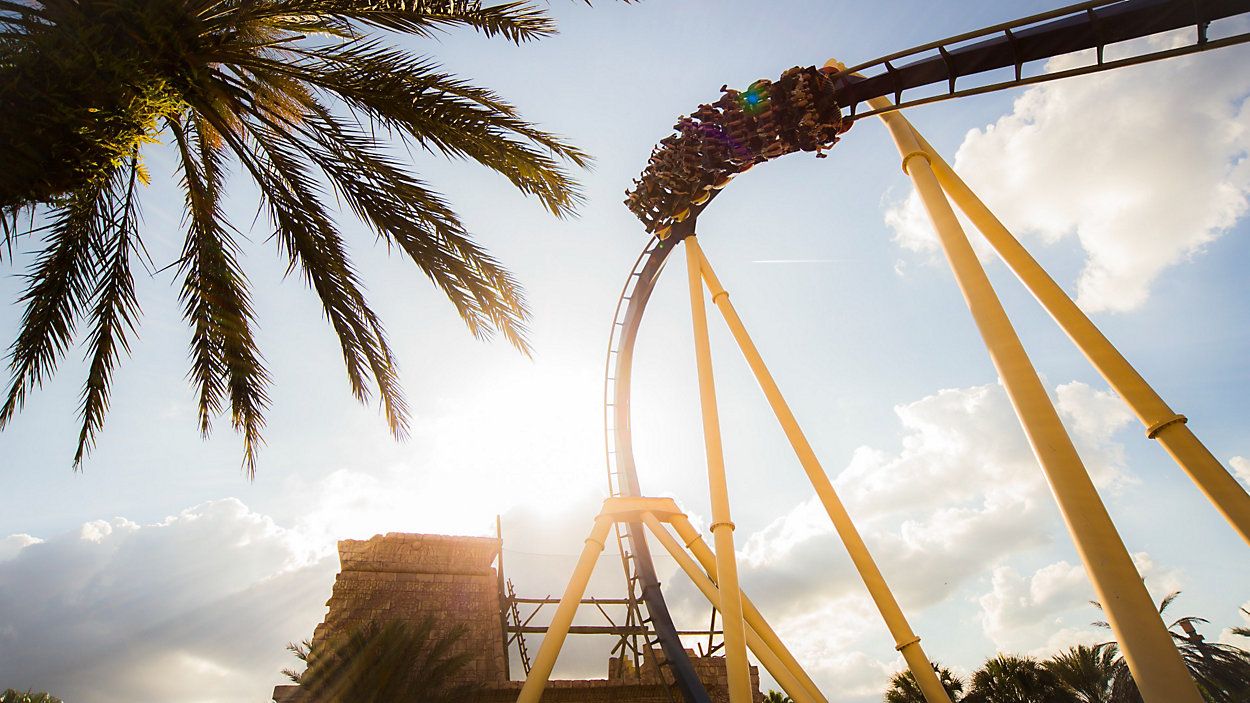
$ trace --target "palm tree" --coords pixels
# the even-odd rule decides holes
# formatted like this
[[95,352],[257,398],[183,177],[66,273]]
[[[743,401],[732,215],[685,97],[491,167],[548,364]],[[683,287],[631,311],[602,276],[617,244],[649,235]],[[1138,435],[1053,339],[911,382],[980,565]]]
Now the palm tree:
[[[1244,626],[1236,626],[1231,628],[1230,632],[1234,635],[1250,638],[1250,627]],[[1247,619],[1250,619],[1250,609],[1244,608],[1239,609]]]
[[794,703],[793,699],[783,693],[783,692],[775,690],[770,690],[764,697],[764,703]]
[[986,661],[981,668],[972,675],[968,695],[964,697],[963,703],[1070,703],[1076,700],[1064,688],[1059,679],[1040,662],[1032,657],[1001,654]]
[[8,689],[0,694],[0,703],[64,703],[61,699],[56,698],[46,693],[42,692],[35,693],[30,691],[22,692],[12,689]]
[[1078,645],[1043,662],[1043,666],[1073,695],[1078,703],[1111,703],[1111,689],[1116,670],[1116,654],[1113,648]]
[[393,354],[381,321],[368,302],[330,201],[341,201],[384,242],[412,260],[448,298],[476,337],[502,336],[525,353],[527,308],[520,287],[510,274],[475,242],[450,204],[392,153],[401,145],[478,163],[501,174],[557,216],[568,216],[583,197],[565,167],[587,165],[585,153],[527,122],[497,94],[459,79],[432,61],[367,32],[377,29],[424,38],[453,26],[520,44],[556,33],[546,10],[523,0],[488,6],[469,0],[0,0],[0,142],[6,146],[0,177],[1,260],[21,236],[37,238],[23,296],[25,312],[10,355],[12,382],[0,402],[0,429],[23,407],[29,393],[51,376],[84,322],[89,370],[82,394],[75,468],[90,451],[105,418],[113,371],[128,348],[139,318],[132,268],[155,267],[140,228],[140,191],[151,177],[143,163],[144,148],[165,141],[176,156],[184,203],[185,234],[179,250],[155,253],[174,260],[184,317],[190,327],[190,379],[198,396],[198,427],[207,437],[213,417],[227,410],[243,441],[244,467],[253,476],[272,382],[259,349],[249,284],[240,261],[239,232],[222,211],[229,172],[234,168],[256,185],[273,241],[288,264],[315,292],[340,345],[353,396],[365,403],[376,391],[392,434],[403,437],[409,420]]
[[[1250,698],[1250,652],[1231,645],[1206,642],[1204,637],[1198,633],[1195,624],[1206,624],[1207,620],[1196,617],[1182,617],[1171,624],[1168,628],[1184,662],[1205,700],[1211,703],[1243,703]],[[1142,698],[1129,669],[1115,642],[1108,642],[1097,646],[1114,656],[1114,674],[1111,687],[1110,703],[1142,703]],[[1179,596],[1181,591],[1173,591],[1160,602],[1159,611],[1161,616]],[[1110,628],[1106,622],[1095,622],[1096,626]],[[1094,606],[1101,608],[1095,601]]]
[[[913,674],[906,670],[895,673],[891,678],[890,685],[885,694],[885,703],[926,703],[926,700]],[[948,668],[933,664],[934,670],[952,702],[959,701],[964,689],[964,682]]]
[[282,671],[288,678],[299,685],[309,701],[316,703],[451,703],[467,699],[476,687],[457,676],[474,654],[457,646],[465,631],[461,627],[441,636],[435,634],[433,618],[427,618],[413,625],[398,621],[362,625],[317,646],[305,641],[287,646],[307,667],[302,673],[289,669]]

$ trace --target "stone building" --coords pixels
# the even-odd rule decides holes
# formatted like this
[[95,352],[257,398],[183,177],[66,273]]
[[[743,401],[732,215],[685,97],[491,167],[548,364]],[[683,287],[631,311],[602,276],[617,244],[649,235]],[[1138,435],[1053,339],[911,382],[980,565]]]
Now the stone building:
[[[513,703],[524,682],[509,679],[501,605],[503,601],[498,576],[493,566],[501,541],[492,538],[390,533],[367,540],[343,540],[338,545],[341,569],[335,581],[325,620],[314,629],[313,646],[363,623],[398,620],[415,624],[432,617],[436,634],[462,628],[455,653],[469,652],[469,662],[458,675],[465,681],[480,686],[479,703]],[[609,659],[606,679],[584,680],[551,680],[542,699],[551,703],[669,703],[680,700],[666,671],[646,663],[638,673],[627,672],[620,659]],[[692,662],[715,703],[728,703],[724,657],[692,657]],[[303,697],[298,686],[276,686],[272,698],[278,703],[316,703]],[[754,699],[761,702],[758,671],[752,666]],[[569,638],[565,647],[577,647],[576,638]]]

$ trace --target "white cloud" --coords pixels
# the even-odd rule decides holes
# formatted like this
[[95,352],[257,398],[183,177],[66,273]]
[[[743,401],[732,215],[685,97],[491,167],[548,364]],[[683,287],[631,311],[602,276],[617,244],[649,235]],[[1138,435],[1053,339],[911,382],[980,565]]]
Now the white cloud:
[[[1154,278],[1224,234],[1246,211],[1250,185],[1250,100],[1250,76],[1242,68],[1250,54],[1239,48],[1039,85],[1023,91],[1010,112],[989,126],[968,132],[954,159],[955,168],[1016,235],[1050,244],[1075,236],[1084,254],[1084,266],[1076,283],[1079,303],[1089,311],[1125,311],[1140,307],[1147,299]],[[903,247],[918,251],[934,251],[937,244],[915,193],[887,210],[886,221]],[[1092,57],[1079,53],[1050,60],[1045,70],[1056,71],[1088,63]],[[1142,40],[1158,48],[1179,41],[1176,34]],[[980,237],[972,237],[982,254],[988,249]]]
[[[489,511],[504,510],[507,570],[522,596],[561,593],[600,499],[573,484],[546,506],[529,501],[508,510],[507,487],[473,486],[473,468],[420,472],[398,464],[373,474],[345,469],[291,494],[305,509],[292,528],[283,528],[234,499],[204,504],[152,525],[118,519],[93,521],[44,542],[25,534],[0,541],[0,604],[0,680],[103,703],[126,700],[187,700],[189,690],[201,701],[261,699],[279,679],[278,669],[291,663],[283,644],[307,636],[321,617],[337,564],[326,555],[332,539],[394,530],[485,533],[493,526]],[[897,408],[901,445],[893,451],[862,446],[835,480],[909,615],[952,597],[1008,557],[1063,535],[1042,478],[1001,386],[989,385],[942,391]],[[816,501],[808,501],[742,543],[743,583],[818,680],[855,700],[874,699],[900,664],[887,633]],[[1129,420],[1118,399],[1079,383],[1056,387],[1056,402],[1096,475],[1116,477],[1125,473],[1114,435]],[[708,607],[658,549],[657,566],[680,626],[705,626]],[[560,659],[557,677],[602,677],[610,640],[578,639]],[[1029,596],[1043,608],[1069,597],[1070,583],[1059,568],[1033,577]],[[624,580],[611,542],[588,592],[617,598]],[[1059,625],[1037,641],[1068,637]],[[599,615],[588,609],[577,622],[598,623]]]
[[1086,639],[1085,630],[1076,631],[1062,626],[1061,614],[1083,607],[1087,620],[1097,619],[1098,613],[1086,603],[1093,598],[1093,590],[1081,566],[1062,561],[1043,567],[1027,578],[1008,565],[994,568],[991,591],[978,598],[981,609],[980,619],[984,633],[1000,651],[1023,651],[1042,646],[1047,648],[1057,643],[1060,649],[1071,645],[1066,642]]
[[13,558],[25,548],[34,544],[38,544],[44,541],[28,534],[22,533],[18,533],[6,537],[0,540],[0,563]]
[[[1089,604],[1096,596],[1083,567],[1063,560],[1042,567],[1026,578],[1010,566],[998,566],[993,571],[991,590],[977,598],[982,612],[978,615],[984,633],[1000,651],[1021,652],[1044,657],[1078,644],[1092,644],[1112,639],[1109,631],[1092,628],[1089,622],[1103,619],[1102,614]],[[1169,593],[1182,589],[1183,577],[1180,571],[1159,567],[1146,552],[1131,555],[1156,603]]]
[[0,680],[7,686],[47,690],[66,699],[106,703],[152,700],[220,701],[265,700],[281,669],[294,661],[284,650],[286,642],[309,636],[323,615],[336,564],[334,559],[314,560],[303,539],[231,498],[196,506],[155,524],[141,525],[122,519],[88,522],[78,530],[39,542],[20,536],[27,545],[0,566]]
[[1157,564],[1147,552],[1138,552],[1131,555],[1135,566],[1145,581],[1147,588],[1156,604],[1160,602],[1169,594],[1183,590],[1185,582],[1184,576],[1179,570],[1170,568]]
[[[1043,476],[1001,385],[991,384],[943,391],[895,408],[901,430],[898,450],[860,446],[834,482],[874,556],[909,617],[924,616],[929,608],[962,596],[977,581],[992,576],[997,586],[990,596],[1004,602],[985,625],[986,635],[1014,648],[1041,651],[1069,646],[1095,636],[1085,624],[1095,616],[1089,612],[1072,624],[1053,618],[1029,619],[1036,614],[1088,608],[1089,593],[1081,567],[1060,561],[1025,579],[1002,562],[1044,545],[1069,541]],[[769,617],[788,623],[795,633],[805,630],[797,624],[850,610],[856,599],[864,599],[863,587],[819,502],[813,497],[743,541],[740,554],[743,583]],[[1097,484],[1112,490],[1130,480],[1122,447],[1114,438],[1133,418],[1115,395],[1080,383],[1067,383],[1055,388],[1055,403]],[[875,608],[864,598],[865,618],[812,628],[802,636],[809,641],[829,630],[824,649],[811,662],[854,651],[889,653],[891,645]],[[1020,632],[1019,641],[1007,641],[1006,632]],[[884,638],[864,645],[871,632]],[[877,662],[891,672],[898,667]]]
[[[68,533],[42,540],[23,533],[0,541],[0,684],[49,691],[68,700],[96,703],[171,700],[205,703],[266,700],[274,684],[284,683],[279,670],[297,663],[285,650],[286,643],[309,637],[322,619],[338,566],[326,537],[342,527],[358,538],[393,529],[453,530],[403,522],[399,504],[419,494],[419,487],[386,472],[372,482],[367,475],[343,471],[324,483],[324,491],[308,491],[308,515],[296,528],[285,528],[233,498],[202,504],[154,524],[140,524],[121,518],[91,521]],[[505,533],[514,547],[505,552],[507,573],[523,596],[561,594],[599,506],[599,497],[586,495],[568,504],[542,509],[517,508],[504,515]],[[570,678],[603,677],[614,641],[611,637],[576,637],[561,656],[555,675]],[[608,544],[587,594],[619,598],[625,581],[613,541]],[[579,624],[607,624],[594,609],[582,609]],[[333,520],[335,510],[373,515],[356,521]],[[445,512],[427,500],[409,503],[409,511],[428,508]],[[374,483],[396,479],[399,491],[387,491]],[[533,624],[547,623],[554,608],[549,605]],[[541,637],[529,637],[531,652],[541,643]],[[660,568],[673,566],[666,559],[656,558]],[[608,609],[623,621],[619,607]]]
[[854,594],[807,603],[805,609],[774,621],[778,634],[816,683],[825,691],[837,691],[839,700],[879,699],[891,676],[903,666],[902,660],[894,651],[878,612],[866,595]]
[[1250,459],[1242,456],[1235,456],[1230,459],[1229,464],[1233,471],[1235,477],[1250,490]]

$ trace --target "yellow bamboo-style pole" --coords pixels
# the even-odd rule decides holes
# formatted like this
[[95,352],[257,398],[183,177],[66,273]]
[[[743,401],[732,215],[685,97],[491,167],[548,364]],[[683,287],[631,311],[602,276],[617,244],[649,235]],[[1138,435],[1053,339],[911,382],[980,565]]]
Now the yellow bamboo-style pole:
[[949,703],[950,699],[920,644],[920,639],[911,628],[880,570],[830,481],[764,361],[706,256],[700,251],[701,271],[714,303],[718,307],[773,411],[873,600],[928,703]]
[[595,520],[590,536],[586,540],[577,564],[546,633],[529,673],[517,699],[517,703],[539,703],[551,673],[599,556],[604,548],[604,543],[613,522],[612,518],[601,513]]
[[1158,441],[1246,542],[1250,544],[1250,495],[1191,431],[1184,416],[1177,413],[1167,404],[949,165],[913,127],[916,139],[928,156],[939,183],[952,201],[978,229],[1007,265],[1041,304],[1108,383],[1125,401],[1145,427],[1147,437]]
[[719,609],[721,613],[730,703],[752,703],[749,667],[746,654],[745,631],[734,546],[733,531],[720,431],[704,297],[699,264],[700,254],[696,236],[686,238],[688,282],[694,332],[694,340],[713,523],[711,527],[715,543],[720,589]]
[[[745,632],[747,645],[790,698],[799,703],[827,703],[823,697],[814,697],[803,685],[796,673],[786,666],[779,655],[767,644],[748,622]],[[648,511],[639,516],[704,596],[714,605],[721,601],[719,589],[674,538],[661,521]]]
[[[1146,703],[1202,703],[1202,699],[1152,601],[1128,553],[1037,374],[954,213],[910,124],[898,113],[880,114],[902,156],[903,170],[909,175],[932,223],[957,282],[1047,479],[1128,665]],[[870,102],[874,109],[889,106],[889,101],[880,98]]]
[[[747,625],[757,633],[767,646],[781,658],[788,669],[798,677],[804,687],[813,698],[823,700],[824,696],[800,664],[793,656],[747,595],[743,592],[741,597],[744,617]],[[686,547],[713,581],[717,581],[716,560],[714,552],[706,543],[684,514],[673,514],[668,520]]]

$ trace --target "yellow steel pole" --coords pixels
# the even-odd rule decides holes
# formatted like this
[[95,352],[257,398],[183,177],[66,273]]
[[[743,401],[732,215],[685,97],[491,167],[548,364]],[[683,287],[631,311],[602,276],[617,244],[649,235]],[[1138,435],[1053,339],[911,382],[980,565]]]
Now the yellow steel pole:
[[[746,594],[742,592],[742,602],[744,618],[748,626],[755,631],[764,643],[781,658],[786,667],[797,676],[811,697],[820,700],[825,700],[823,694],[815,684]],[[714,582],[717,580],[716,557],[712,550],[706,543],[684,514],[670,515],[669,520],[687,548]]]
[[[1033,449],[1043,469],[1127,663],[1146,703],[1203,703],[1201,698],[1129,555],[1038,376],[955,215],[910,124],[898,113],[880,114],[900,152],[904,171],[909,175],[923,203],[960,288]],[[870,101],[874,108],[890,106],[888,101],[880,98]]]
[[926,152],[941,186],[955,204],[983,234],[988,242],[1116,392],[1122,397],[1146,428],[1147,437],[1158,440],[1245,541],[1250,543],[1250,496],[1186,425],[1186,418],[1172,410],[1168,405],[956,173],[913,128],[917,141]]
[[949,703],[950,699],[920,644],[920,639],[911,628],[871,554],[825,472],[731,301],[728,293],[722,286],[706,256],[700,252],[702,273],[712,298],[725,320],[764,393],[790,443],[896,643],[896,647],[903,655],[929,703]]
[[517,699],[517,703],[539,703],[546,685],[599,556],[604,548],[604,542],[614,521],[608,516],[601,513],[595,520],[590,536],[586,540],[577,564],[546,633],[529,673]]
[[719,609],[722,614],[730,703],[752,703],[749,667],[746,655],[745,633],[733,535],[734,526],[731,518],[720,431],[704,297],[699,264],[701,256],[696,236],[686,238],[688,281],[694,332],[694,338],[713,521],[711,528],[715,543],[720,589]]
[[[798,677],[748,623],[745,631],[747,645],[774,678],[788,696],[798,703],[826,703],[824,696],[814,697],[804,686]],[[718,588],[672,536],[660,520],[651,513],[645,511],[640,517],[660,542],[664,546],[695,585],[714,606],[721,601]]]

